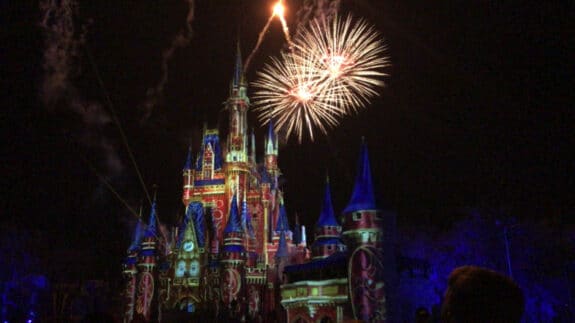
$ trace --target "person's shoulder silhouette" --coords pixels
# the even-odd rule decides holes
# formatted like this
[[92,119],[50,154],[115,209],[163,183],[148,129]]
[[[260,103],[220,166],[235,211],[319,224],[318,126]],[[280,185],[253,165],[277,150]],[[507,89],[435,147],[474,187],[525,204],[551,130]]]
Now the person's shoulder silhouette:
[[441,311],[442,322],[461,323],[489,322],[494,323],[519,323],[523,314],[525,301],[523,293],[519,286],[509,277],[489,269],[473,266],[463,266],[453,270],[449,276]]

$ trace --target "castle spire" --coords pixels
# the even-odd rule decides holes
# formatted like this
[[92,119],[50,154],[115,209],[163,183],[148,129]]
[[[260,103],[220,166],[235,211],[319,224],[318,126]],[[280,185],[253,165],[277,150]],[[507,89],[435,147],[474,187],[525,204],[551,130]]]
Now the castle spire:
[[367,146],[364,140],[362,140],[360,155],[354,187],[350,201],[342,213],[349,213],[360,210],[375,210],[376,206],[374,194],[369,160]]
[[256,161],[256,143],[254,130],[252,127],[251,131],[250,140],[250,162],[254,163],[255,165]]
[[281,232],[288,231],[289,229],[289,225],[287,217],[287,213],[285,207],[283,199],[284,198],[280,196],[279,213],[278,219],[276,225],[275,231],[277,232]]
[[191,144],[188,149],[188,152],[185,164],[183,169],[184,171],[189,170],[191,170],[192,166],[192,149]]
[[249,99],[247,95],[247,83],[245,79],[242,63],[240,44],[238,40],[237,47],[236,60],[233,77],[230,86],[230,90],[229,97],[226,103],[226,107],[229,112],[229,129],[226,158],[227,162],[248,162],[248,144],[247,111],[249,104]]
[[386,294],[385,269],[382,262],[374,261],[369,269],[365,265],[365,259],[372,257],[383,259],[382,251],[385,247],[383,242],[384,234],[383,218],[376,206],[373,188],[368,154],[366,144],[362,141],[360,156],[354,189],[349,203],[343,212],[344,218],[344,226],[342,234],[350,251],[348,261],[348,272],[358,279],[353,280],[360,286],[366,284],[375,287],[371,290],[358,290],[350,284],[348,289],[350,297],[354,319],[369,322],[380,319],[387,322],[388,298]]
[[268,125],[268,130],[267,135],[265,139],[265,155],[278,155],[278,143],[277,136],[274,129],[274,124],[273,120],[270,119]]
[[322,209],[318,221],[316,225],[317,227],[328,226],[337,226],[339,225],[335,217],[332,203],[330,186],[329,181],[329,176],[327,176],[326,181],[324,197]]
[[238,207],[236,194],[234,194],[232,199],[228,221],[225,230],[224,229],[224,234],[226,234],[234,232],[238,233],[242,232],[239,215],[238,212]]
[[325,191],[322,209],[315,229],[315,236],[316,238],[312,246],[312,255],[314,259],[319,259],[328,257],[336,252],[345,250],[345,246],[341,238],[341,227],[338,223],[335,217],[332,203],[330,186],[329,183],[329,177],[326,177]]
[[242,59],[241,48],[239,38],[236,44],[236,59],[234,71],[234,75],[232,83],[232,86],[235,88],[246,85],[245,79],[245,75],[244,73]]
[[248,216],[249,218],[247,202],[246,191],[244,190],[243,198],[242,202],[241,213],[241,226],[243,231],[247,233],[248,227]]
[[132,243],[128,249],[128,253],[130,253],[137,250],[140,246],[144,231],[144,225],[142,221],[142,205],[140,205],[138,220],[135,227],[134,232]]
[[150,213],[148,226],[145,233],[145,237],[155,237],[157,232],[157,225],[156,204],[156,197],[154,193],[154,199],[151,206],[151,210]]
[[193,188],[192,159],[192,150],[190,144],[186,160],[183,170],[183,180],[182,201],[185,207],[190,202],[191,196],[191,192]]
[[287,243],[285,235],[286,233],[285,231],[281,231],[280,234],[279,238],[279,242],[277,251],[275,255],[276,258],[283,258],[289,256]]

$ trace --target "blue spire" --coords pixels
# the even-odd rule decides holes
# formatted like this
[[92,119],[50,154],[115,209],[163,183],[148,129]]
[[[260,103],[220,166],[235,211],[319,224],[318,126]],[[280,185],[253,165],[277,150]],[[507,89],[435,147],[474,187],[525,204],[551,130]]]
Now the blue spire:
[[235,87],[237,87],[244,84],[244,75],[240,43],[238,39],[237,43],[236,60],[234,72],[233,85]]
[[145,233],[145,237],[156,237],[157,225],[156,204],[156,200],[154,199],[153,203],[152,203],[148,226]]
[[203,209],[203,205],[199,202],[192,202],[188,205],[183,222],[179,229],[179,232],[176,243],[176,247],[179,248],[184,238],[185,231],[190,222],[194,222],[193,223],[198,244],[199,247],[205,247],[205,230]]
[[184,166],[184,170],[190,170],[192,167],[192,153],[191,144],[188,150],[188,153],[186,161]]
[[245,194],[244,192],[244,197],[242,202],[241,215],[241,226],[244,232],[246,232],[248,228],[248,216],[249,218],[247,202],[246,199]]
[[328,226],[338,226],[337,220],[336,220],[334,212],[332,203],[330,187],[329,182],[329,178],[326,178],[326,182],[325,191],[322,209],[318,221],[316,225],[317,227]]
[[247,230],[250,238],[255,238],[254,228],[253,227],[251,221],[251,217],[248,212],[247,217]]
[[269,121],[267,137],[265,139],[265,146],[264,153],[267,155],[277,155],[278,153],[278,148],[277,137],[275,133],[274,127],[274,123],[272,119],[269,120]]
[[282,257],[286,257],[289,255],[288,252],[287,243],[284,231],[281,231],[280,234],[279,242],[277,251],[275,257],[279,258]]
[[261,173],[261,179],[262,183],[272,184],[272,181],[268,172],[264,169]]
[[128,253],[130,253],[134,251],[139,248],[140,242],[141,242],[145,227],[140,217],[137,222],[136,227],[134,231],[133,241],[128,249]]
[[205,130],[204,133],[203,142],[197,159],[196,166],[196,170],[201,170],[202,168],[204,153],[209,144],[211,146],[214,157],[214,165],[213,163],[214,170],[218,170],[222,168],[221,148],[220,145],[218,132],[213,130]]
[[358,164],[358,170],[356,176],[354,187],[350,201],[342,213],[348,213],[360,210],[373,210],[377,209],[375,201],[368,155],[366,142],[362,141],[360,156]]
[[228,222],[224,231],[225,234],[235,232],[243,232],[242,229],[240,222],[238,211],[237,199],[235,193],[232,199],[232,200]]
[[273,141],[275,138],[274,123],[272,119],[269,120],[268,131],[268,140],[271,140],[273,143]]
[[280,197],[279,215],[278,218],[276,225],[275,231],[280,232],[288,231],[289,230],[289,226],[287,216],[287,212],[286,212],[284,203],[282,197]]

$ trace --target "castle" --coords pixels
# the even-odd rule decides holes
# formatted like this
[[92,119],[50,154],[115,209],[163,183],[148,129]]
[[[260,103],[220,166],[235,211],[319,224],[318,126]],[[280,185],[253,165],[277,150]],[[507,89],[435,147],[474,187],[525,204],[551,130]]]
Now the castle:
[[159,231],[154,200],[147,226],[139,222],[124,265],[125,288],[123,322],[144,321],[177,322],[204,319],[208,321],[285,322],[338,322],[351,321],[382,322],[389,321],[388,278],[389,267],[393,265],[392,252],[386,252],[385,215],[376,206],[366,145],[362,143],[357,174],[351,199],[343,213],[343,224],[338,223],[332,205],[329,179],[326,184],[322,210],[315,226],[313,243],[308,247],[304,227],[297,223],[291,230],[285,208],[283,192],[277,181],[282,174],[278,166],[278,139],[271,121],[265,139],[263,165],[257,165],[254,133],[248,134],[247,112],[250,105],[240,51],[238,46],[234,73],[226,106],[229,113],[229,132],[225,141],[220,141],[219,130],[204,127],[201,147],[194,162],[190,148],[183,171],[182,203],[187,207],[181,222],[167,237]]

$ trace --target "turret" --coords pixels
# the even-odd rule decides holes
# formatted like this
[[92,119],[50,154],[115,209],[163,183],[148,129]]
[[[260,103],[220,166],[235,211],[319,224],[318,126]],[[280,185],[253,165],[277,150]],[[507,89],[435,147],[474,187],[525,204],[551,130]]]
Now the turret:
[[188,287],[197,287],[200,283],[201,266],[203,265],[204,259],[203,255],[205,251],[205,231],[203,217],[203,207],[201,203],[196,201],[191,201],[187,208],[183,224],[180,230],[176,245],[176,251],[177,253],[174,265],[174,285],[180,285]]
[[278,156],[278,139],[274,129],[274,124],[272,120],[269,121],[267,136],[266,134],[264,152],[265,156],[265,169],[270,173],[274,175],[278,168],[277,162]]
[[249,99],[247,96],[247,83],[245,79],[245,75],[243,69],[240,45],[238,41],[237,46],[236,60],[233,78],[230,87],[230,93],[227,101],[226,106],[229,111],[229,130],[226,159],[227,162],[248,162],[248,156],[247,111],[249,104]]
[[243,287],[241,278],[244,271],[245,258],[244,237],[244,232],[241,225],[241,221],[238,209],[237,198],[234,193],[230,208],[230,213],[228,218],[228,222],[224,231],[224,241],[223,252],[221,260],[222,266],[220,276],[222,300],[226,306],[230,306],[234,300],[237,302],[242,294],[240,292]]
[[144,269],[148,271],[152,271],[156,264],[155,258],[156,254],[157,236],[157,224],[156,207],[156,203],[155,198],[152,204],[149,218],[149,222],[144,234],[139,254],[140,260],[139,258],[138,268]]
[[183,170],[183,186],[182,201],[185,207],[190,202],[193,186],[193,180],[192,157],[192,150],[190,145],[188,150],[188,154],[186,160]]
[[345,246],[341,238],[341,227],[336,220],[332,204],[331,194],[329,182],[329,178],[327,178],[322,209],[315,230],[315,240],[312,246],[312,255],[313,259],[318,259],[325,258],[336,252],[345,250]]
[[126,322],[131,322],[133,318],[134,314],[136,291],[136,278],[137,270],[136,266],[138,259],[138,254],[144,231],[144,225],[141,219],[141,208],[134,232],[132,242],[127,251],[127,257],[124,263],[124,269],[123,271],[125,284],[124,299],[124,307],[123,320]]
[[382,242],[383,236],[383,220],[376,205],[366,143],[362,142],[357,174],[350,202],[344,210],[343,236],[348,249],[349,295],[355,319],[368,322],[387,322],[387,298],[384,279],[383,246]]
[[256,145],[255,134],[253,128],[252,129],[250,137],[250,162],[254,164],[256,164]]
[[155,308],[152,303],[157,299],[157,293],[154,287],[156,284],[156,255],[157,233],[156,201],[154,197],[151,209],[148,226],[145,231],[139,254],[138,269],[138,282],[136,304],[142,304],[136,307],[136,314],[142,316],[144,320],[149,321]]

